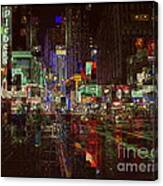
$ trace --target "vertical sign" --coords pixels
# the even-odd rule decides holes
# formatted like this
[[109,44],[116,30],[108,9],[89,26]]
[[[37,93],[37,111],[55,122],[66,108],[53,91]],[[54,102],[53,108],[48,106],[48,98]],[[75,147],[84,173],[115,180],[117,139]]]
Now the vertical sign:
[[[11,7],[7,6],[2,6],[1,19],[1,26],[2,24],[1,31],[1,50],[1,67],[3,72],[5,72],[5,74],[2,73],[2,88],[4,88],[10,90],[11,90],[11,67],[10,62],[11,56],[10,58],[11,48],[12,39],[11,34],[12,33],[11,26],[12,22],[11,21],[12,15],[12,11]],[[3,83],[7,85],[8,86],[3,87]]]
[[9,54],[11,46],[11,18],[12,14],[11,7],[5,6],[3,6],[2,9],[2,16],[1,20],[2,28],[2,35],[1,39],[2,47],[2,67],[6,67],[7,63],[8,65],[9,59]]
[[86,62],[86,75],[91,75],[92,73],[92,62],[90,61],[91,62]]

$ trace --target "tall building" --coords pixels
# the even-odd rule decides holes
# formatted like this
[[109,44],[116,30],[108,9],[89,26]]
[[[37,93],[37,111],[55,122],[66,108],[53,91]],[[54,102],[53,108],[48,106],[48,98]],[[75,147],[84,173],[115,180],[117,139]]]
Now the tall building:
[[[155,80],[152,82],[147,81],[152,76],[156,76],[157,72],[153,72],[151,67],[157,71],[157,66],[155,69],[153,56],[157,56],[157,54],[146,54],[151,52],[147,50],[148,46],[152,48],[154,42],[157,46],[157,35],[154,34],[157,33],[157,17],[155,13],[157,12],[157,7],[154,2],[148,3],[150,2],[140,2],[136,3],[132,2],[133,3],[118,3],[104,4],[98,5],[100,10],[104,14],[100,17],[101,21],[98,27],[96,41],[98,46],[97,61],[97,80],[98,84],[127,84],[131,85],[131,87],[135,86],[135,83],[139,85],[134,89],[132,89],[131,97],[136,98],[142,99],[143,98],[154,103],[156,97],[156,88],[152,85],[156,85]],[[104,176],[108,177],[115,174],[113,171],[117,160],[111,153],[107,154],[104,150],[103,159],[103,172]],[[145,77],[148,73],[145,72],[149,70],[151,76]],[[157,112],[155,107],[151,107],[154,112]],[[108,143],[107,147],[115,144]],[[131,78],[128,81],[128,75]],[[151,41],[151,45],[147,44]],[[142,93],[144,90],[145,94]],[[152,11],[155,10],[156,12]],[[112,167],[113,169],[109,168]]]
[[[12,27],[13,44],[12,49],[15,51],[26,50],[24,51],[30,50],[30,35],[31,37],[30,30],[31,32],[30,27],[31,11],[31,7],[29,6],[13,6],[12,9],[13,14],[12,19],[12,25],[13,23],[14,27]],[[17,39],[18,38],[20,39]]]
[[89,8],[87,4],[84,4],[79,6],[77,5],[74,6],[72,5],[67,6],[65,11],[66,23],[66,39],[67,59],[67,71],[68,77],[72,76],[76,73],[80,73],[81,69],[86,67],[85,66],[85,62],[90,59],[89,39],[90,35],[90,14],[91,8]]
[[[62,16],[55,16],[56,20],[61,19],[61,20],[60,24],[59,22],[55,23],[54,27],[51,27],[47,29],[45,36],[44,49],[44,55],[43,53],[44,58],[44,62],[47,68],[49,73],[51,73],[56,77],[58,82],[62,82],[61,81],[66,79],[67,77],[67,64],[66,57],[65,38],[65,27]],[[58,18],[59,17],[61,18]]]
[[134,43],[137,37],[142,37],[146,40],[153,38],[154,33],[153,26],[154,28],[153,21],[155,16],[153,10],[155,4],[154,2],[148,3],[142,2],[136,3],[111,3],[107,5],[104,4],[98,5],[103,13],[102,20],[100,24],[99,29],[97,33],[97,44],[99,48],[99,53],[97,65],[97,81],[101,84],[113,83],[124,84],[127,82],[127,57],[135,52],[136,49],[133,43]]
[[37,16],[34,16],[34,11],[31,6],[25,6],[21,5],[23,6],[12,6],[12,24],[14,25],[12,28],[12,82],[14,86],[18,84],[23,85],[27,83],[35,83],[40,84],[41,80],[40,80],[42,68],[41,60],[40,59],[40,55],[41,49],[38,36],[39,30],[39,20]]

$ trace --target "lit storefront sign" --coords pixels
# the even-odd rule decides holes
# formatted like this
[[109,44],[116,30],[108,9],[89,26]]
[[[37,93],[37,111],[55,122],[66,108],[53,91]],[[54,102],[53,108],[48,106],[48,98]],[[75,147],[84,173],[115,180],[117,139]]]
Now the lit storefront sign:
[[13,51],[12,54],[12,79],[14,79],[16,75],[21,75],[21,81],[23,85],[24,83],[24,86],[27,82],[27,76],[28,72],[27,69],[29,69],[30,59],[31,61],[32,56],[30,51]]
[[64,49],[57,49],[56,52],[57,55],[66,55],[66,50]]
[[156,86],[152,85],[144,85],[142,89],[143,93],[150,93],[155,91],[156,90]]
[[141,90],[132,90],[131,92],[132,98],[142,98],[143,96],[143,91]]
[[79,88],[81,94],[85,94],[88,95],[86,94],[99,97],[102,96],[102,87],[98,85],[87,85]]
[[86,75],[91,75],[92,71],[92,67],[93,63],[90,61],[91,62],[86,62]]
[[75,74],[74,77],[74,81],[81,81],[81,75],[79,74]]
[[12,78],[14,79],[16,75],[21,75],[21,80],[23,85],[25,85],[27,82],[27,78],[23,70],[19,68],[13,68],[12,71]]
[[13,75],[17,74],[22,73],[22,69],[18,68],[14,69],[13,68],[12,73]]
[[118,106],[122,106],[122,102],[120,101],[114,101],[112,104],[113,106],[118,107]]
[[81,97],[81,102],[84,103],[91,103],[96,102],[96,99],[93,97],[89,97],[91,96],[87,97]]
[[56,55],[66,56],[64,55],[66,55],[66,51],[65,46],[59,45],[57,45],[55,49],[56,53]]
[[143,87],[139,90],[132,90],[131,93],[131,97],[134,98],[144,98],[148,100],[151,99],[149,100],[154,100],[155,98],[153,95],[153,94],[156,90],[156,86],[152,85],[143,85]]
[[24,98],[22,97],[27,98],[27,93],[28,92],[24,91],[20,90],[22,91],[14,91],[12,95],[12,97],[17,98]]
[[28,69],[30,64],[30,59],[23,58],[25,59],[17,59],[12,62],[13,66],[13,68],[19,68],[24,69]]
[[2,8],[2,35],[1,39],[2,45],[2,66],[6,66],[8,62],[9,58],[9,50],[11,46],[11,15],[12,17],[11,7],[5,6],[3,7]]
[[151,93],[155,91],[156,90],[156,86],[152,85],[143,85],[143,87],[139,90],[132,90],[131,92],[131,96],[134,98],[140,98],[144,97],[145,94]]
[[32,55],[30,51],[13,51],[12,54],[12,58],[32,58]]

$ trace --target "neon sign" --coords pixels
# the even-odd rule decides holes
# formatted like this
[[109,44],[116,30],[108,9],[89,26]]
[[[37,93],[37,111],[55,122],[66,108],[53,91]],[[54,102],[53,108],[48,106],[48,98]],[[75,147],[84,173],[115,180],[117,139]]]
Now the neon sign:
[[2,8],[2,29],[3,27],[2,32],[2,39],[1,37],[2,45],[2,65],[5,66],[7,65],[9,59],[8,55],[9,51],[9,48],[11,44],[11,8],[7,6],[3,7]]
[[62,17],[60,16],[55,16],[55,23],[57,24],[61,24],[63,21]]
[[92,61],[88,61],[87,63],[86,61],[86,75],[91,75],[92,73],[92,68],[93,62]]
[[64,49],[57,49],[56,52],[57,55],[64,55],[65,57],[66,53],[66,50]]

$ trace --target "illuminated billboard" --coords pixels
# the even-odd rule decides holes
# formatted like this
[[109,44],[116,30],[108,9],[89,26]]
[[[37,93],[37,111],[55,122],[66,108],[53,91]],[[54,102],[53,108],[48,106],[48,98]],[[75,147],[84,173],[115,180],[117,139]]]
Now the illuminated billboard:
[[56,54],[59,55],[66,55],[66,50],[64,49],[56,49]]
[[64,55],[66,55],[66,50],[64,45],[56,45],[55,49],[56,55],[66,56]]
[[60,24],[64,21],[63,20],[62,16],[57,16],[59,15],[55,16],[55,22],[56,24]]
[[141,90],[132,90],[131,93],[132,98],[142,98],[143,96],[143,91]]
[[11,22],[12,14],[11,7],[7,6],[3,6],[5,7],[2,7],[2,17],[1,21],[2,27],[2,35],[1,39],[2,49],[2,67],[7,65],[7,64],[9,60],[9,50],[11,46],[11,32],[12,34],[11,27]]
[[87,77],[89,74],[91,77],[92,71],[93,62],[91,61],[87,62],[86,63],[86,73]]
[[94,96],[98,97],[102,96],[102,87],[99,85],[94,84],[90,84],[90,85],[83,86],[79,88],[79,89],[81,93],[82,94]]

